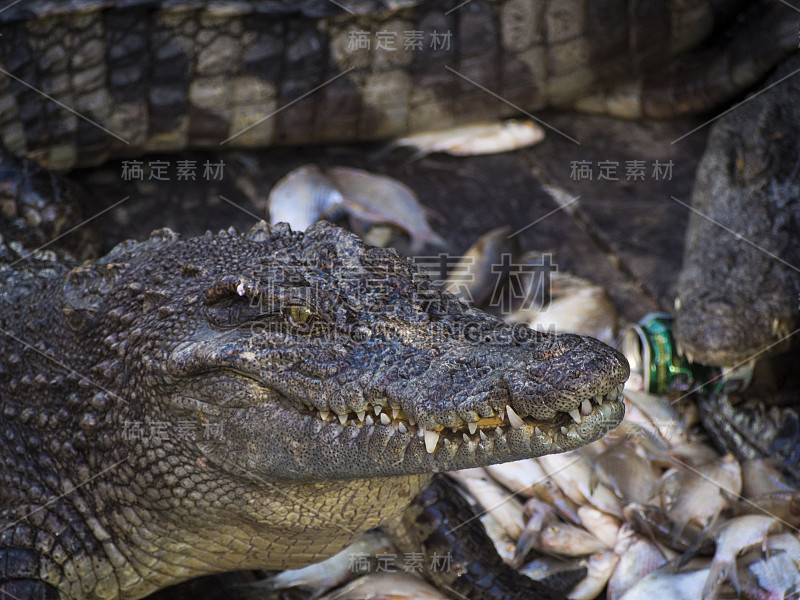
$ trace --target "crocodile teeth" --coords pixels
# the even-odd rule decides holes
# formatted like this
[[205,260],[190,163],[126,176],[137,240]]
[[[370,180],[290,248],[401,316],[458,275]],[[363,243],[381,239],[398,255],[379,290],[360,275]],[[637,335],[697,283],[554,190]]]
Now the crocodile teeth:
[[403,434],[407,433],[407,429],[403,423],[399,421],[398,426],[398,431],[402,434]]
[[470,443],[471,440],[469,436],[465,433],[463,433],[462,436],[463,441],[466,443]]
[[535,426],[534,429],[534,435],[538,437],[542,437],[542,432],[538,426]]
[[488,441],[488,438],[482,430],[479,432],[480,439],[485,442]]
[[328,421],[330,418],[330,411],[324,410],[326,411],[320,411],[320,416],[323,421]]
[[365,414],[366,414],[364,410],[356,412],[356,415],[361,423],[362,422],[363,422],[365,418]]
[[380,405],[375,405],[373,408],[375,415],[378,416],[381,414],[382,408]]
[[431,455],[435,450],[439,440],[439,433],[434,431],[424,430],[424,438],[425,442],[426,450]]
[[581,404],[581,408],[580,409],[581,415],[586,416],[590,414],[592,410],[591,402],[589,399],[585,399]]
[[393,419],[397,419],[400,409],[396,408],[392,408],[392,417]]
[[372,424],[373,426],[374,422],[373,418],[369,415],[367,415],[366,418],[366,424],[371,426]]
[[381,424],[385,425],[389,425],[391,422],[391,420],[386,413],[381,413],[380,418]]
[[471,422],[469,422],[468,425],[469,432],[470,434],[474,434],[476,432],[477,428],[477,423]]
[[569,430],[564,426],[561,427],[561,432],[565,435],[567,434]]
[[347,414],[341,414],[337,416],[341,424],[344,425],[347,423]]
[[416,424],[416,422],[412,417],[408,416],[407,417],[408,421],[411,426],[415,426]]
[[569,411],[569,413],[572,418],[577,424],[581,424],[581,416],[580,411],[576,408]]
[[507,406],[506,409],[507,414],[510,425],[514,428],[521,428],[524,424],[523,419],[518,416],[511,406]]

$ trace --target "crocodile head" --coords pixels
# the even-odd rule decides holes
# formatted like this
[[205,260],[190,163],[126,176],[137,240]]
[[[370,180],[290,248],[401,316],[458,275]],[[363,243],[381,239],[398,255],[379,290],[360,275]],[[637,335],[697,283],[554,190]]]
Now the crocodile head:
[[159,309],[194,310],[195,319],[153,320],[152,326],[172,329],[162,336],[161,356],[151,361],[160,371],[160,383],[175,414],[195,412],[223,421],[225,434],[202,446],[209,460],[254,471],[274,481],[354,478],[425,473],[478,466],[573,449],[599,438],[622,418],[621,386],[628,374],[627,363],[616,351],[593,339],[574,335],[549,335],[511,326],[431,288],[427,278],[392,250],[365,247],[354,235],[325,222],[302,234],[283,229],[256,229],[248,236],[231,235],[221,243],[201,239],[176,242],[170,253],[176,272],[191,263],[200,273],[171,281],[171,298]]
[[[507,324],[432,288],[428,278],[392,250],[365,247],[356,236],[324,221],[301,233],[261,224],[245,235],[231,231],[184,240],[164,229],[143,243],[125,242],[97,262],[77,268],[65,294],[76,326],[100,330],[100,344],[118,358],[101,363],[103,382],[131,399],[124,404],[124,421],[161,422],[165,437],[147,444],[138,440],[118,442],[134,455],[125,462],[147,475],[129,470],[127,487],[142,490],[136,505],[160,510],[159,517],[206,530],[216,520],[252,524],[248,539],[263,538],[265,530],[294,529],[293,536],[305,535],[309,548],[327,538],[325,551],[308,552],[304,560],[258,556],[261,565],[287,566],[310,561],[345,544],[353,535],[321,534],[328,521],[345,521],[349,532],[366,529],[401,511],[432,472],[491,464],[573,449],[599,438],[622,419],[621,386],[630,372],[625,357],[595,339],[573,335],[550,335]],[[91,305],[110,295],[114,298],[114,310]]]

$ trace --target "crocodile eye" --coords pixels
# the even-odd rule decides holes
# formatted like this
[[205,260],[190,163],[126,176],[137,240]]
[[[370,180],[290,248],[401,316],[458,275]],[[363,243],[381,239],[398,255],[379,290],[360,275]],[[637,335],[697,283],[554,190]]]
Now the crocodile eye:
[[308,307],[300,305],[293,305],[286,308],[286,313],[291,324],[300,327],[307,327],[313,319],[314,315]]

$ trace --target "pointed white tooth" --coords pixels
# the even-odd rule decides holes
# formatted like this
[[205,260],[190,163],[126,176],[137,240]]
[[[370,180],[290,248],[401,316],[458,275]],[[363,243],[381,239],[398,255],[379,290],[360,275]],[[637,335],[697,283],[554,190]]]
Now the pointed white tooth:
[[540,437],[542,437],[542,432],[538,426],[535,426],[534,431],[535,436]]
[[781,323],[779,319],[776,318],[772,320],[771,327],[773,335],[777,333],[780,329]]
[[680,297],[676,297],[674,301],[674,307],[675,311],[679,311],[681,309],[682,305]]
[[385,425],[389,425],[391,422],[391,420],[386,413],[381,413],[380,418],[381,424]]
[[476,432],[477,428],[477,423],[471,422],[469,422],[468,425],[469,432],[470,434],[474,434]]
[[583,401],[581,405],[581,410],[580,408],[581,415],[586,416],[590,414],[592,410],[591,403],[592,402],[588,399],[583,400]]
[[324,410],[326,411],[320,411],[320,416],[323,421],[328,421],[330,417],[330,411]]
[[498,416],[501,421],[504,421],[505,419],[505,407],[501,407],[499,411]]
[[411,426],[415,426],[416,424],[416,422],[412,417],[408,416],[407,418],[409,423]]
[[511,406],[507,406],[506,409],[507,414],[510,425],[514,428],[520,428],[525,424],[522,418],[518,416]]
[[488,438],[483,431],[484,430],[480,430],[479,433],[480,439],[485,442],[486,441],[488,441]]
[[599,395],[593,399],[598,405],[602,406],[602,405],[605,400],[612,392],[610,392],[604,396],[603,395]]
[[392,408],[392,418],[396,420],[400,409],[396,408]]
[[566,435],[567,434],[569,430],[564,426],[561,427],[561,432]]
[[581,417],[579,409],[575,408],[577,409],[572,409],[569,413],[570,415],[577,424],[581,424]]
[[465,433],[463,433],[462,436],[462,438],[465,443],[469,443],[471,440],[469,436]]
[[374,425],[374,421],[371,415],[367,415],[365,421],[367,425]]
[[344,425],[347,423],[347,414],[341,414],[337,416],[341,424]]
[[399,423],[398,421],[398,431],[402,434],[403,434],[407,433],[407,429],[401,420]]
[[694,363],[693,354],[687,351],[686,350],[685,355],[689,363]]
[[382,408],[380,405],[376,405],[373,407],[374,413],[377,417],[378,416],[381,414]]
[[356,414],[360,422],[363,422],[365,418],[365,414],[366,414],[364,410],[360,411],[359,410]]
[[423,430],[426,450],[431,455],[435,450],[439,440],[439,433],[434,431]]

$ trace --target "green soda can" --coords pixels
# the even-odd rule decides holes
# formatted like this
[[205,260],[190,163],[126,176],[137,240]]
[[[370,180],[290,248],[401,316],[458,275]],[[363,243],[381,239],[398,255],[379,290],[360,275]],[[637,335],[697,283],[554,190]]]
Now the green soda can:
[[632,376],[641,378],[644,391],[655,394],[662,394],[672,390],[685,391],[694,387],[704,393],[716,392],[727,393],[744,390],[749,384],[752,374],[752,365],[745,365],[734,368],[708,366],[690,362],[683,356],[679,355],[672,331],[674,318],[667,313],[650,313],[637,323],[629,325],[624,331],[622,341],[622,350],[630,364]]

